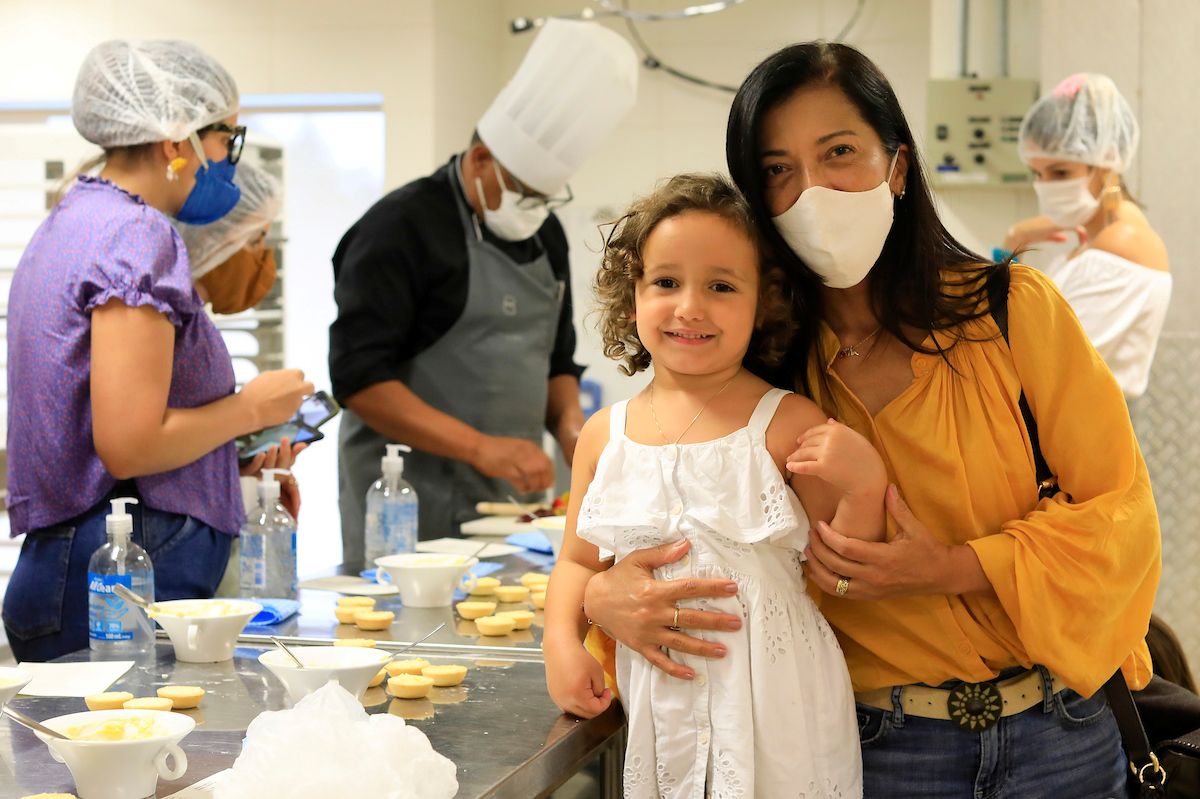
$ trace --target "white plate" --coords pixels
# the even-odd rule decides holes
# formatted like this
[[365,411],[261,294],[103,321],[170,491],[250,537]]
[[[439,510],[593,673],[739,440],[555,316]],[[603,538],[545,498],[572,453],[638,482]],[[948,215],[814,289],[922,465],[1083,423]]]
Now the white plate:
[[463,535],[484,535],[506,536],[516,533],[532,532],[537,530],[532,523],[518,521],[519,516],[489,516],[463,523],[460,528]]
[[458,538],[443,538],[418,542],[415,549],[419,552],[424,552],[459,555],[470,555],[481,558],[499,557],[513,554],[523,551],[521,548],[503,543],[489,543],[482,551],[478,551],[482,542]]

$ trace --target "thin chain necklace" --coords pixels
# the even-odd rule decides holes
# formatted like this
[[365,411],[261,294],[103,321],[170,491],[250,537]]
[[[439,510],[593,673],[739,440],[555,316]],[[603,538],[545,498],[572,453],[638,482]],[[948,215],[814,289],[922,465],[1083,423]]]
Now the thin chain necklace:
[[852,344],[838,349],[837,356],[842,358],[853,357],[860,357],[861,355],[858,348],[872,340],[882,329],[882,324],[861,340]]
[[740,374],[740,370],[728,380],[718,391],[709,398],[675,440],[671,441],[664,432],[656,413],[654,403],[654,382],[652,381],[649,388],[649,404],[653,420],[663,441],[670,445],[678,445],[680,441],[697,421],[706,409]]

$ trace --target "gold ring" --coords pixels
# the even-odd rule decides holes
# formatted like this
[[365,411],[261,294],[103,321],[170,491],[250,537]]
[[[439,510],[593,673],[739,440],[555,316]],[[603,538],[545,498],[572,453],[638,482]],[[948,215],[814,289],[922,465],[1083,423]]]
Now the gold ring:
[[680,609],[677,605],[674,609],[673,621],[669,628],[670,629],[676,631],[680,630],[679,624],[678,626]]
[[850,587],[850,577],[841,576],[836,585],[835,592],[838,597],[845,597]]

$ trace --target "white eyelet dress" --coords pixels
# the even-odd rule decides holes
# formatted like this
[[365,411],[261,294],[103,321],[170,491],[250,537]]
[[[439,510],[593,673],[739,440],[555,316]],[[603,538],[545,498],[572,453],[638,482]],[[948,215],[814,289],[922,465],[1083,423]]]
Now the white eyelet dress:
[[739,632],[689,632],[727,647],[724,659],[706,659],[669,651],[669,656],[696,671],[692,682],[672,678],[623,645],[618,645],[616,674],[629,725],[623,789],[626,799],[776,797],[842,799],[861,797],[861,757],[853,693],[843,656],[834,634],[805,591],[801,554],[808,541],[808,521],[797,498],[786,484],[766,447],[765,432],[786,391],[773,388],[760,400],[747,426],[722,438],[693,444],[653,446],[636,443],[625,436],[626,402],[611,406],[611,435],[581,506],[576,533],[601,548],[601,557],[623,558],[634,550],[688,537],[692,546],[686,558],[655,571],[657,579],[722,578],[738,582],[738,596],[680,602],[680,606],[731,613],[744,619]]

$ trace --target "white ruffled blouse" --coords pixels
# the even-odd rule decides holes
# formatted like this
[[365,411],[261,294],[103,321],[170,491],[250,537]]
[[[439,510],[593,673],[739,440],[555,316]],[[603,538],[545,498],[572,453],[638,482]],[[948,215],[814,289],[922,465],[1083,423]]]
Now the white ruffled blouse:
[[861,797],[861,760],[853,695],[843,656],[833,633],[805,591],[801,562],[809,531],[806,515],[766,448],[765,433],[785,392],[774,388],[762,397],[747,426],[719,439],[693,444],[654,446],[637,443],[625,436],[626,402],[612,406],[610,436],[580,509],[576,533],[600,548],[602,557],[622,558],[634,550],[688,537],[692,547],[684,559],[656,570],[658,579],[711,578],[734,579],[740,586],[736,597],[687,601],[679,605],[740,615],[745,622],[739,632],[689,632],[727,647],[725,658],[711,660],[670,652],[671,657],[695,670],[694,681],[677,680],[654,668],[638,653],[617,645],[617,679],[629,724],[623,788],[628,799],[674,797],[827,797]]

